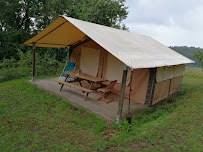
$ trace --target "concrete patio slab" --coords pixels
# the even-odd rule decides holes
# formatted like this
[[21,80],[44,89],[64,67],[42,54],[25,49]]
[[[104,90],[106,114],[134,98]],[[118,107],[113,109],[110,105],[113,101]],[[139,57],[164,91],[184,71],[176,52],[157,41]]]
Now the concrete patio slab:
[[[102,101],[103,100],[98,101],[99,95],[97,91],[95,90],[91,93],[89,95],[86,101],[84,101],[85,94],[81,91],[64,85],[64,86],[61,92],[60,90],[59,92],[61,85],[54,81],[59,78],[57,77],[58,78],[53,78],[37,79],[33,82],[29,81],[32,83],[37,85],[37,86],[55,94],[60,97],[64,98],[68,102],[73,105],[76,106],[81,107],[85,109],[89,112],[108,120],[115,120],[117,115],[119,100],[119,96],[115,94],[111,93],[109,96],[114,98],[114,101],[111,102],[107,104]],[[138,113],[146,109],[148,107],[142,104],[132,101],[130,106],[131,108],[131,113],[134,114]],[[128,99],[125,98],[122,117],[124,118],[127,116],[128,112]]]

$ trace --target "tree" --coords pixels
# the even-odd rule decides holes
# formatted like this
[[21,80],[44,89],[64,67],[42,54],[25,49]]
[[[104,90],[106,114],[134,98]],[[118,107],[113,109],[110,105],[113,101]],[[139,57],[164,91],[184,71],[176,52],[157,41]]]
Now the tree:
[[0,60],[3,58],[9,58],[13,56],[13,57],[18,58],[17,53],[17,49],[21,48],[23,51],[23,47],[21,45],[24,41],[30,37],[30,33],[31,33],[34,26],[34,22],[32,19],[32,15],[38,14],[37,8],[39,4],[38,5],[38,1],[34,0],[35,1],[29,0],[20,0],[22,1],[16,0],[0,0],[0,6],[6,8],[4,9],[0,9]]
[[[37,33],[42,30],[47,26],[60,15],[67,15],[67,16],[99,24],[117,28],[121,28],[126,29],[125,25],[121,25],[121,21],[125,19],[128,13],[127,8],[124,4],[125,0],[0,0],[0,6],[3,6],[7,9],[0,9],[0,59],[13,57],[18,58],[17,51],[15,50],[20,49],[25,52],[26,48],[20,45],[27,40],[32,37]],[[49,52],[52,54],[59,52],[52,49],[48,49],[44,48],[39,50],[39,52]],[[55,55],[58,56],[60,59],[60,55]],[[62,49],[61,52],[65,52]]]
[[203,52],[199,51],[196,51],[193,56],[195,58],[199,61],[197,62],[200,63],[202,68],[203,68]]

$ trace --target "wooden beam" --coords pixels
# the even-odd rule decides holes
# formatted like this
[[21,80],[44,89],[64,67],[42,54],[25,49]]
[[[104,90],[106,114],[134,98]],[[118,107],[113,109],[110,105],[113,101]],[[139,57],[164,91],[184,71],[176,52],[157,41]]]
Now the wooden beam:
[[128,115],[130,115],[130,103],[131,97],[132,85],[132,81],[133,73],[133,69],[131,69],[130,83],[129,92],[129,97],[128,110]]
[[117,124],[121,124],[120,123],[122,119],[122,113],[124,100],[125,92],[126,83],[127,73],[127,69],[128,71],[127,65],[124,64],[123,69],[123,74],[121,88],[120,94],[120,98],[118,107],[118,111],[116,121]]
[[91,41],[89,40],[93,40],[89,38],[87,39],[78,41],[71,45],[74,49],[75,48],[85,43]]
[[36,43],[33,44],[32,58],[32,72],[31,81],[34,81],[35,79],[35,55],[36,47]]

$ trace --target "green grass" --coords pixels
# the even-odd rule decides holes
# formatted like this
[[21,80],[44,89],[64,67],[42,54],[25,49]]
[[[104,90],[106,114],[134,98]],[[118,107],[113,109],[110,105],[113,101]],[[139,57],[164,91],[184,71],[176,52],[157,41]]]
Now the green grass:
[[195,151],[203,151],[202,125],[203,115],[202,117],[203,107],[202,103],[203,99],[203,74],[201,70],[187,68],[184,78],[182,88],[185,92],[174,95],[170,98],[169,102],[165,100],[152,108],[150,108],[134,117],[131,126],[125,120],[122,125],[118,126],[97,117],[92,114],[87,113],[84,109],[72,106],[64,100],[39,88],[23,79],[16,80],[0,83],[0,151],[86,151]]

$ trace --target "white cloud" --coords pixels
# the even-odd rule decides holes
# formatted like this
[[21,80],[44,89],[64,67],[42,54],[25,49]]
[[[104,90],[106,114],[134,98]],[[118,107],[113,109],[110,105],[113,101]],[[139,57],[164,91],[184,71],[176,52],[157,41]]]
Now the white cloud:
[[203,47],[203,0],[194,0],[192,1],[180,0],[127,0],[126,5],[130,6],[128,18],[124,22],[128,28],[129,27],[130,31],[150,36],[156,39],[164,44],[168,46],[173,46],[175,45],[180,46],[184,45],[189,46]]

